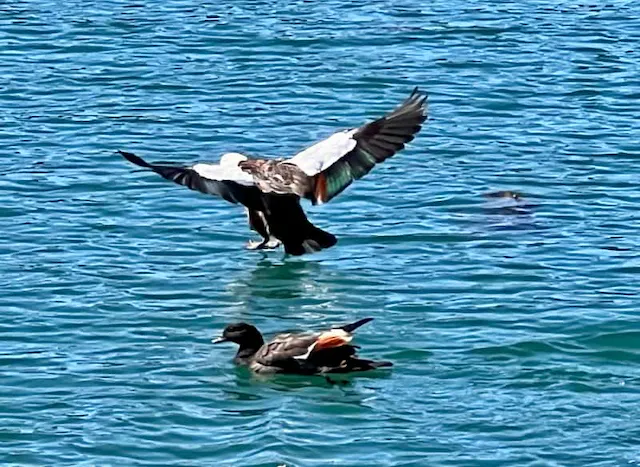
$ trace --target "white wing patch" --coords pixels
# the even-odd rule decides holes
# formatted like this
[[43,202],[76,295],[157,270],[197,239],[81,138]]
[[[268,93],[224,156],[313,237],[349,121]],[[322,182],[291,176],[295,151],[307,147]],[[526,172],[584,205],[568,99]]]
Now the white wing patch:
[[357,129],[340,131],[332,135],[328,138],[315,144],[299,153],[295,156],[287,161],[298,166],[306,175],[313,176],[325,170],[337,161],[354,149],[357,143],[352,137]]
[[236,153],[231,153],[223,155],[219,164],[198,163],[191,167],[197,174],[206,179],[218,181],[232,181],[245,186],[252,186],[254,183],[252,175],[241,170],[237,163],[248,159],[244,156]]

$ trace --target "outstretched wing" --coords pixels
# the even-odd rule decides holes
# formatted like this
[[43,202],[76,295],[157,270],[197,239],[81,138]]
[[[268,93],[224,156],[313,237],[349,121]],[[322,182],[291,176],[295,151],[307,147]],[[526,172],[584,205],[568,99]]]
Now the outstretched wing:
[[416,88],[406,100],[392,112],[374,121],[355,129],[339,132],[299,153],[286,162],[297,165],[307,176],[314,178],[314,188],[311,197],[313,204],[325,203],[341,192],[355,180],[370,172],[376,163],[382,162],[404,148],[405,144],[413,140],[427,116],[426,96]]
[[150,164],[139,157],[131,153],[119,151],[122,156],[133,164],[152,170],[166,179],[199,192],[218,196],[232,203],[239,203],[254,209],[263,209],[260,199],[261,193],[255,185],[252,176],[242,171],[236,164],[211,164],[199,163],[189,167]]

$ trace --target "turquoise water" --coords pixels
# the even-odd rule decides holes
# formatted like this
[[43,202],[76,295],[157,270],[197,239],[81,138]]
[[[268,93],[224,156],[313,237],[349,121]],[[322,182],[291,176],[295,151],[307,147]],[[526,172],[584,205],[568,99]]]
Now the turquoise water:
[[[640,168],[640,3],[626,3],[413,1],[325,2],[47,1],[6,1],[0,4],[0,376],[0,465],[308,466],[616,466],[640,464],[639,190]],[[255,155],[288,156],[338,129],[357,125],[394,107],[417,84],[430,94],[430,120],[410,148],[376,169],[328,205],[306,208],[312,221],[338,235],[338,247],[300,259],[242,249],[250,235],[241,209],[136,171],[115,153],[122,148],[154,161],[217,160],[222,152],[241,151]],[[209,342],[229,322],[246,319],[267,333],[345,323],[367,316],[376,317],[356,337],[364,355],[394,361],[394,370],[351,378],[347,386],[331,386],[321,379],[287,378],[259,381],[231,364],[234,349]],[[522,193],[528,208],[514,209],[481,194],[507,188]]]

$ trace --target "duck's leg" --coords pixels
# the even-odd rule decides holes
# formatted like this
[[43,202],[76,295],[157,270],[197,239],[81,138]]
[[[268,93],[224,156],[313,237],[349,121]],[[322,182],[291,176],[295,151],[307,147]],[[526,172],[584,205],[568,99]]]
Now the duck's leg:
[[247,209],[248,220],[251,228],[257,232],[263,237],[263,241],[249,241],[246,248],[251,250],[268,249],[275,249],[282,243],[277,239],[270,235],[269,229],[264,215],[262,212],[255,210]]

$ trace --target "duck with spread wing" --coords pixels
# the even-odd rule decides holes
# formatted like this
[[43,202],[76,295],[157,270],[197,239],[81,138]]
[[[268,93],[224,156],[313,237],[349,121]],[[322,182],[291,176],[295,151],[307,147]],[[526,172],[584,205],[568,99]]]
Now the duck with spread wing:
[[335,236],[313,225],[307,218],[300,204],[302,198],[310,200],[312,204],[325,204],[345,189],[356,179],[363,177],[377,164],[384,161],[404,148],[405,144],[413,140],[427,117],[426,96],[416,88],[406,100],[385,116],[356,128],[338,132],[306,149],[289,159],[254,159],[238,153],[224,154],[218,164],[200,163],[187,167],[148,163],[132,153],[120,151],[121,155],[134,164],[152,170],[167,179],[202,193],[216,195],[232,203],[244,205],[247,209],[250,227],[263,237],[262,241],[248,244],[251,249],[275,248],[282,244],[287,254],[298,255],[314,252],[333,246],[337,241]]

